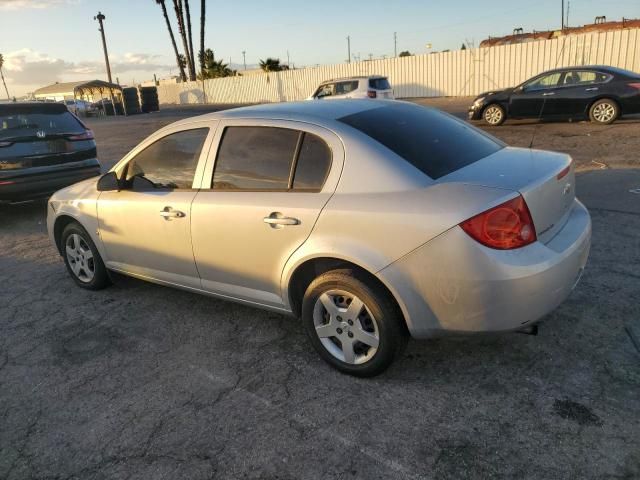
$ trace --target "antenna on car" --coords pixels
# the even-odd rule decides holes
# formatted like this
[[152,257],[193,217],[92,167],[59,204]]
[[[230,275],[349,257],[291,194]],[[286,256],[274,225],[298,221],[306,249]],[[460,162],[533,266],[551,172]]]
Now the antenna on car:
[[529,147],[527,148],[532,149],[537,132],[539,128],[543,113],[546,102],[546,95],[543,99],[543,102],[541,108],[540,113],[538,117],[538,122],[534,128]]

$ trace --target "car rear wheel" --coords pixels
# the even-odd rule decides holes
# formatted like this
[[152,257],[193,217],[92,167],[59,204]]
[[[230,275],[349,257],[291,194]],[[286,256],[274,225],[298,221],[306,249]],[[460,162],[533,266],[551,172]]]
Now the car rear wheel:
[[102,289],[110,284],[110,280],[105,266],[98,251],[90,237],[84,228],[77,223],[71,223],[64,228],[61,238],[62,254],[67,270],[77,285],[85,289],[96,290]]
[[401,354],[407,342],[408,336],[402,315],[394,301],[384,289],[356,271],[346,269],[327,272],[315,279],[308,288],[303,299],[302,318],[306,329],[312,343],[322,358],[336,369],[353,376],[368,377],[381,373]]
[[502,124],[506,119],[506,113],[503,107],[497,104],[490,104],[484,109],[483,114],[483,118],[486,123],[493,126],[498,126]]
[[617,118],[619,114],[619,109],[617,103],[610,99],[602,99],[595,102],[591,107],[589,113],[590,120],[595,123],[603,124],[607,125],[613,123]]

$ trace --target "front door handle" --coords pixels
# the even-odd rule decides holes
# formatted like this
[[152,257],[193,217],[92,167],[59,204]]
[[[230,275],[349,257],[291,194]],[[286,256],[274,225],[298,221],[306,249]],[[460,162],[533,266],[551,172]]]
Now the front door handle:
[[182,218],[186,216],[184,212],[176,210],[169,206],[167,206],[161,211],[160,212],[160,216],[161,216],[167,220],[171,218]]
[[590,88],[586,88],[585,91],[597,91],[600,89],[597,87],[594,87]]
[[543,93],[543,96],[550,96],[555,95],[555,92],[546,92],[548,93]]
[[264,223],[268,224],[275,228],[286,226],[298,225],[301,223],[298,219],[290,217],[285,217],[279,212],[273,212],[268,216],[263,218]]

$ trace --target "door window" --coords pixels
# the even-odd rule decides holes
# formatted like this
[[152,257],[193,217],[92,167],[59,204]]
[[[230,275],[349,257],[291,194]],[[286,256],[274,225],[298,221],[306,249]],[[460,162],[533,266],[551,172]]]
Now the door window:
[[350,93],[358,89],[358,81],[356,80],[354,81],[349,81],[336,83],[335,90],[335,95],[341,95]]
[[331,164],[331,151],[323,140],[312,134],[290,129],[271,127],[227,127],[223,134],[217,156],[212,185],[214,190],[267,191],[288,191],[292,190],[317,191],[321,189]]
[[126,180],[128,185],[136,189],[136,185],[141,185],[156,189],[191,189],[200,154],[209,130],[207,127],[182,131],[168,135],[153,143],[137,155],[128,163],[126,171]]
[[326,84],[320,86],[314,95],[314,97],[318,98],[322,98],[330,96],[333,96],[335,91],[335,84]]
[[559,79],[560,79],[561,73],[551,73],[553,74],[545,75],[527,84],[524,89],[526,92],[540,90],[557,87]]
[[609,76],[603,73],[594,71],[570,71],[565,74],[563,81],[562,80],[563,85],[586,85],[598,83],[603,83],[608,80]]

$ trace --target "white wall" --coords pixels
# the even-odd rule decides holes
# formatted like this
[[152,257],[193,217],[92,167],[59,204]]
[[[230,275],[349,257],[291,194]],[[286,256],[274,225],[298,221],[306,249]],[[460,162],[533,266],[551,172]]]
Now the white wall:
[[488,90],[514,86],[532,76],[549,69],[566,66],[604,64],[640,72],[640,29],[625,29],[598,33],[565,36],[555,39],[516,44],[361,62],[246,76],[233,77],[158,86],[159,102],[172,104],[205,103],[254,103],[302,100],[310,95],[322,81],[345,76],[378,74],[388,76],[398,98],[450,96],[472,96]]

